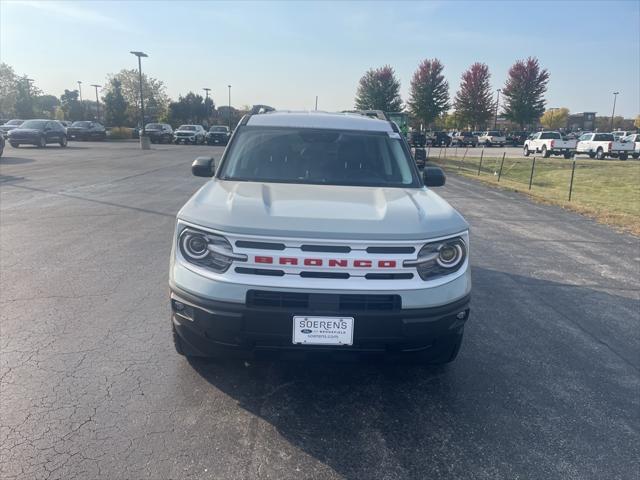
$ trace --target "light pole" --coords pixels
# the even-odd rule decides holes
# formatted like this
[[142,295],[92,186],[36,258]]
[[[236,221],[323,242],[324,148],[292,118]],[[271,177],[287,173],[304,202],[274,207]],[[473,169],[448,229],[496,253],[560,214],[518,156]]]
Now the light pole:
[[494,124],[494,130],[498,129],[497,128],[497,123],[499,104],[499,98],[501,90],[502,89],[497,89],[497,93],[496,110]]
[[77,81],[79,94],[79,99],[81,106],[82,114],[82,118],[84,121],[84,107],[82,97],[82,93],[81,89],[82,81]]
[[146,149],[150,148],[146,137],[146,133],[144,115],[143,90],[142,80],[141,63],[141,58],[149,56],[143,52],[139,51],[131,51],[130,53],[138,57],[139,75],[140,101],[141,121],[142,127],[142,131],[140,135],[140,143],[142,149]]
[[228,125],[230,131],[231,129],[231,85],[228,85],[228,108],[229,106],[228,113]]
[[318,97],[316,94],[315,101],[315,109],[317,112],[318,108]]
[[93,84],[90,86],[95,87],[96,97],[96,118],[98,122],[100,121],[99,102],[98,92],[98,88],[99,88],[103,87],[101,85]]
[[207,87],[204,87],[203,90],[204,90],[206,94],[205,103],[205,109],[207,120],[207,124],[208,126],[209,113],[208,104],[209,92],[211,89]]
[[613,92],[614,98],[612,114],[611,119],[611,124],[610,128],[612,132],[613,130],[613,126],[615,111],[617,95],[620,93],[618,91],[614,91],[616,92]]

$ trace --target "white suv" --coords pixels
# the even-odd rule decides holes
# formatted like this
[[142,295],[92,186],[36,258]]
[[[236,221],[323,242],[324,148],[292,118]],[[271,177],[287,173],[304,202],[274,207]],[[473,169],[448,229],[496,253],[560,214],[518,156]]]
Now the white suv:
[[272,112],[242,118],[217,168],[213,158],[201,157],[194,161],[192,171],[196,176],[213,177],[179,210],[171,257],[170,278],[173,335],[177,352],[190,356],[252,355],[264,352],[307,353],[317,351],[371,353],[410,356],[433,363],[451,362],[458,353],[469,308],[471,286],[468,225],[461,215],[429,187],[443,185],[446,177],[438,167],[426,166],[421,176],[395,123],[349,114]]

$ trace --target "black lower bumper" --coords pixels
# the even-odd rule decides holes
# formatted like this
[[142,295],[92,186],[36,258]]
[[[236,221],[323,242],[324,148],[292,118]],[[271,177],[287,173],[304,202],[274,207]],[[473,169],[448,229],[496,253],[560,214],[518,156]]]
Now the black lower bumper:
[[[447,305],[429,308],[375,310],[375,302],[367,304],[366,310],[357,310],[366,304],[348,301],[344,302],[335,297],[350,297],[327,294],[308,294],[313,300],[304,306],[301,302],[296,306],[258,306],[205,300],[172,287],[172,321],[175,329],[192,355],[207,356],[232,356],[245,357],[268,352],[288,353],[320,351],[370,353],[389,353],[418,352],[430,349],[438,339],[461,333],[469,314],[470,296],[465,297]],[[301,345],[292,343],[293,315],[336,316],[350,316],[354,318],[353,346],[335,346]],[[352,295],[361,299],[362,295]]]

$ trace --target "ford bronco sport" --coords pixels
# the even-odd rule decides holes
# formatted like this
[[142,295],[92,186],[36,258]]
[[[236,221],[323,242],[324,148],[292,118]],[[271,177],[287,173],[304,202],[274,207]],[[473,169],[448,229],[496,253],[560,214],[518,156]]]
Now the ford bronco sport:
[[433,363],[448,363],[457,356],[469,310],[471,284],[468,225],[461,215],[429,187],[444,185],[445,177],[439,168],[427,165],[421,175],[394,123],[352,114],[273,112],[243,117],[218,165],[206,156],[194,160],[192,174],[211,178],[178,212],[170,265],[170,281],[173,335],[177,353],[189,356],[252,356],[266,351],[292,354],[318,351],[384,354]]

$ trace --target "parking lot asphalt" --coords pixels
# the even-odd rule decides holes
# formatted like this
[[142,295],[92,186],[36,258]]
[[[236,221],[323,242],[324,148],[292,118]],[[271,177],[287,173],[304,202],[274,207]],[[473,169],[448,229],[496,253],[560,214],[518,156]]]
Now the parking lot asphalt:
[[464,344],[456,362],[445,368],[398,365],[388,363],[189,361],[175,353],[171,342],[167,280],[174,216],[183,203],[205,180],[190,176],[190,161],[199,154],[221,155],[222,148],[164,145],[142,152],[132,143],[81,143],[62,147],[6,149],[0,161],[0,477],[4,479],[261,479],[424,479],[637,479],[640,454],[640,246],[637,239],[556,207],[533,203],[525,197],[452,176],[441,192],[472,224],[473,299]]

